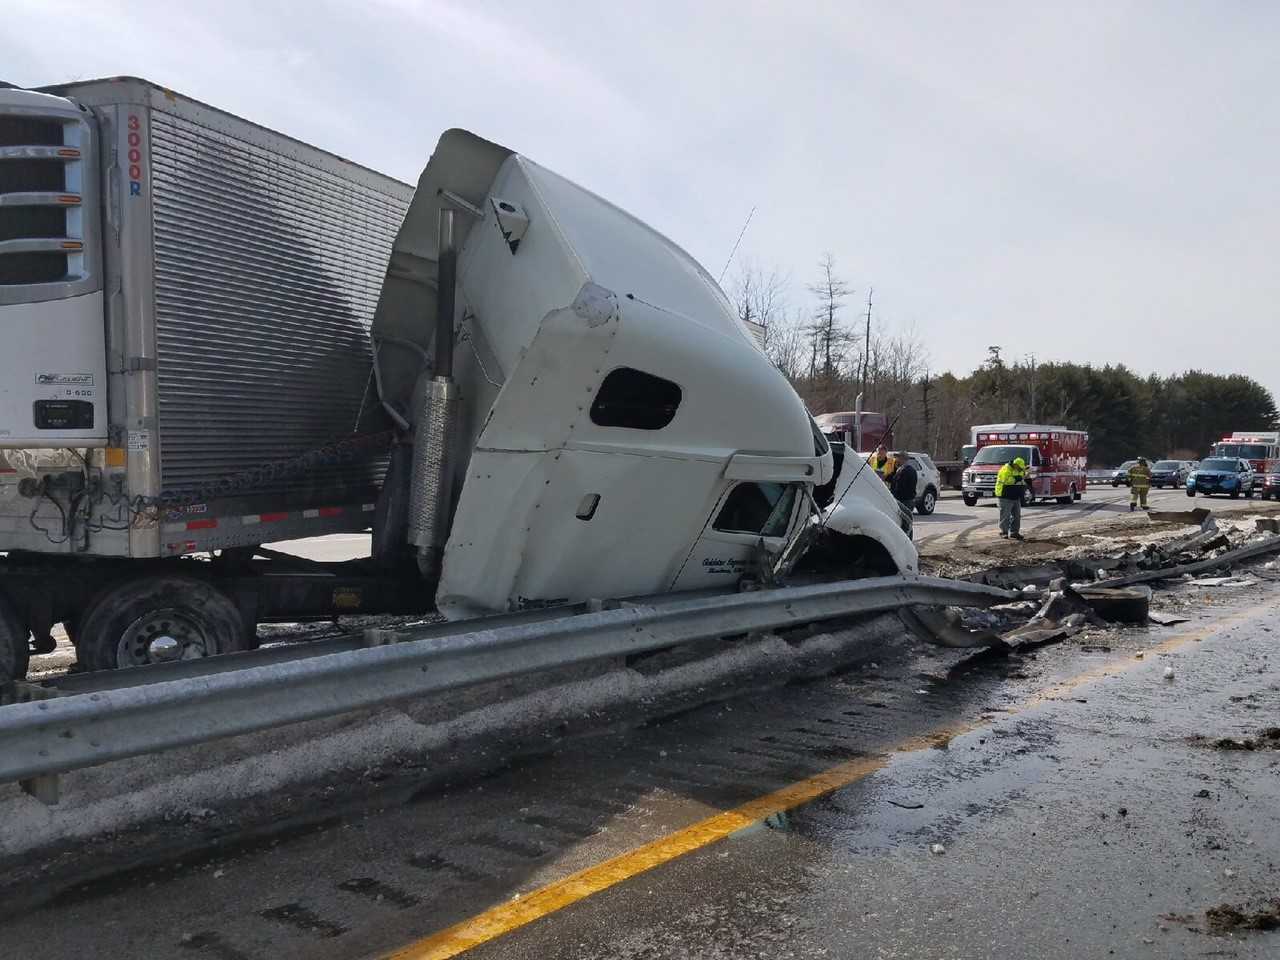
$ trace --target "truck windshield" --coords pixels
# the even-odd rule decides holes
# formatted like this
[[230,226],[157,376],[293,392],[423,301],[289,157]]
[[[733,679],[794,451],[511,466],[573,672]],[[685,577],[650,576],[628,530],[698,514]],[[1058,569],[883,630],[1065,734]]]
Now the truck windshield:
[[973,461],[973,465],[990,464],[1005,464],[1020,456],[1028,464],[1032,462],[1031,448],[1024,446],[1000,445],[998,446],[986,446],[978,451]]
[[1219,443],[1215,445],[1214,452],[1219,457],[1237,457],[1245,459],[1265,459],[1268,455],[1268,449],[1266,445],[1260,444]]

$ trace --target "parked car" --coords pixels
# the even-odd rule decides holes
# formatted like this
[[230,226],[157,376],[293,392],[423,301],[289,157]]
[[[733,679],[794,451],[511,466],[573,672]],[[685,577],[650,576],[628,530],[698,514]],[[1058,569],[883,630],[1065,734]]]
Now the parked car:
[[1262,479],[1262,489],[1261,494],[1264,499],[1275,499],[1280,500],[1280,460],[1272,459],[1265,462]]
[[928,515],[934,512],[942,484],[939,470],[928,454],[908,451],[907,454],[911,459],[917,473],[917,495],[915,503],[916,511],[922,515]]
[[1201,461],[1197,469],[1189,475],[1186,481],[1186,492],[1188,497],[1194,497],[1198,492],[1205,495],[1226,494],[1235,499],[1243,493],[1247,499],[1254,495],[1257,478],[1253,468],[1248,461],[1237,458],[1208,458]]
[[1191,471],[1188,461],[1170,460],[1161,460],[1153,464],[1151,468],[1151,486],[1160,489],[1166,487],[1175,488],[1184,487],[1188,476]]
[[1110,482],[1113,487],[1117,487],[1122,484],[1129,486],[1129,469],[1136,465],[1137,459],[1124,462],[1112,472]]

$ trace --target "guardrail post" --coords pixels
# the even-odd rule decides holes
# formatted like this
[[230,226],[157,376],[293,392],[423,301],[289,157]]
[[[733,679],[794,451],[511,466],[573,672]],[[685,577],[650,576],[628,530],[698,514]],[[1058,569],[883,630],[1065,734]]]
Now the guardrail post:
[[44,805],[49,806],[58,805],[60,798],[60,774],[43,774],[28,779],[20,780],[19,785],[22,790]]

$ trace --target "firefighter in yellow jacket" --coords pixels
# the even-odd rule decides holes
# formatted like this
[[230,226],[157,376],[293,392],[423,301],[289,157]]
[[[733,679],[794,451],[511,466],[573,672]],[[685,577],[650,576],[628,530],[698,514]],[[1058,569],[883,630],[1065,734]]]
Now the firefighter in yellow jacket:
[[1020,532],[1021,507],[1026,487],[1026,463],[1020,456],[1001,467],[997,475],[994,492],[999,504],[1000,514],[999,526],[1001,538],[1020,540],[1024,539]]
[[1139,503],[1144,510],[1148,509],[1147,499],[1151,481],[1151,471],[1147,461],[1144,457],[1139,457],[1134,466],[1130,468],[1128,475],[1131,494],[1130,511],[1134,511]]

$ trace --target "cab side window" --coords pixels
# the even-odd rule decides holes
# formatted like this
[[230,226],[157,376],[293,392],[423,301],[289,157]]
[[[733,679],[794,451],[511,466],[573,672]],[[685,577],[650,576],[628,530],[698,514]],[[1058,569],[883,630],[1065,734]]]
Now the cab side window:
[[795,501],[795,485],[766,482],[760,483],[744,482],[739,484],[730,492],[713,524],[713,529],[721,532],[742,533],[768,537],[780,537],[786,534]]
[[622,367],[611,371],[603,380],[590,409],[590,418],[597,426],[650,430],[661,430],[673,421],[682,398],[681,388],[671,381],[635,369]]

